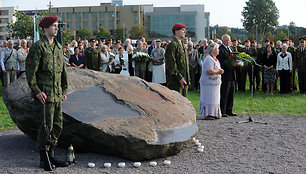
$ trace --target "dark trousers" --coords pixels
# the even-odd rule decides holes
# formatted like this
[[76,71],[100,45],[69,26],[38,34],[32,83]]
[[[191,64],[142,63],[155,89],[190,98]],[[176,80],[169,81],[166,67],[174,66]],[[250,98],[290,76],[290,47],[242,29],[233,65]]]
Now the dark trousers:
[[290,83],[290,87],[291,91],[297,90],[297,83],[296,76],[296,72],[293,68],[292,73],[289,74],[291,74],[290,77],[291,75]]
[[[260,89],[260,85],[261,77],[259,68],[258,68],[254,66],[254,75],[252,80],[252,71],[251,67],[249,71],[248,69],[248,73],[250,84],[250,91],[251,89],[251,85],[253,83],[253,90],[254,92],[256,88],[257,91],[261,90]],[[252,82],[257,82],[255,83]]]
[[237,74],[236,72],[237,81],[238,91],[245,92],[246,80],[247,75],[247,71],[243,68],[239,68],[239,69],[237,68],[236,70]]
[[300,93],[305,93],[306,91],[306,72],[298,72],[298,77],[299,85],[299,89]]
[[190,69],[189,73],[190,71],[190,82],[191,82],[189,90],[194,90],[195,88],[195,82],[196,84],[195,79],[195,68],[192,68],[192,66],[189,66],[189,71]]
[[280,84],[280,93],[284,94],[288,94],[290,91],[290,71],[288,70],[279,70]]
[[220,101],[221,113],[223,114],[228,113],[232,113],[233,103],[234,103],[235,85],[235,81],[222,81],[221,88],[221,96]]

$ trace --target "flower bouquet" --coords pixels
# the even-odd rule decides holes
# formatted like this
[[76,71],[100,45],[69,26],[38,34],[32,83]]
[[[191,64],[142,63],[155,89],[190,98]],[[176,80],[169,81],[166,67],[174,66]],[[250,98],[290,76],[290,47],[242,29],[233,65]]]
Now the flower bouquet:
[[110,57],[109,58],[109,62],[111,62],[115,59],[115,55],[111,52],[109,52]]
[[146,53],[142,52],[138,52],[132,56],[132,60],[136,62],[145,62],[149,59],[151,59],[151,57]]
[[235,66],[246,67],[251,64],[252,61],[254,61],[256,60],[249,55],[244,52],[237,54],[231,54],[229,57],[229,59],[224,60],[224,64],[230,69],[233,69]]

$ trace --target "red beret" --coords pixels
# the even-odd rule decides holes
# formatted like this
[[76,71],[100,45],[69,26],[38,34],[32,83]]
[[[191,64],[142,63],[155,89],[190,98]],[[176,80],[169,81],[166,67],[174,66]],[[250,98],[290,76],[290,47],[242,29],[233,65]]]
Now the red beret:
[[255,40],[253,40],[252,43],[257,43],[257,41]]
[[43,18],[39,24],[39,27],[43,28],[47,28],[54,23],[58,21],[58,17],[56,16],[47,16]]
[[186,25],[185,24],[177,23],[172,27],[172,31],[179,30],[183,28],[186,28]]
[[[243,42],[250,42],[250,40],[246,40]],[[256,41],[255,40],[255,42],[256,42]]]
[[283,41],[290,41],[288,40],[290,39],[286,38],[281,41],[285,42]]
[[270,39],[267,39],[263,42],[270,42]]

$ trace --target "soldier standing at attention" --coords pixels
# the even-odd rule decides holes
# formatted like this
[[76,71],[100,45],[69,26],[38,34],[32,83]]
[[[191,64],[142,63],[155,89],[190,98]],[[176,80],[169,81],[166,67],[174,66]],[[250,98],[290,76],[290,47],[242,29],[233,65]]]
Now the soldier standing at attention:
[[1,56],[1,67],[3,75],[3,80],[4,88],[8,87],[8,85],[17,79],[17,73],[19,73],[20,69],[19,62],[17,58],[18,56],[17,51],[13,48],[14,44],[14,42],[13,40],[9,40],[8,43],[8,47],[2,51]]
[[302,94],[306,92],[306,49],[305,45],[306,45],[305,41],[306,39],[302,38],[300,38],[300,46],[296,51],[295,58],[295,62],[294,66],[298,73],[299,85],[299,90]]
[[[42,39],[33,44],[26,59],[26,72],[27,80],[32,92],[32,96],[34,97],[34,103],[37,107],[36,113],[41,113],[43,108],[42,104],[44,104],[45,110],[46,128],[50,134],[49,140],[53,144],[49,146],[44,143],[45,141],[44,132],[47,132],[43,124],[40,124],[38,129],[37,142],[40,154],[40,167],[44,168],[44,165],[47,159],[45,153],[48,152],[51,163],[56,167],[64,167],[68,166],[68,162],[62,161],[55,157],[54,152],[58,139],[63,128],[62,101],[67,99],[66,92],[68,87],[66,70],[62,45],[55,39],[58,31],[58,17],[54,16],[48,16],[43,18],[39,25],[44,31],[44,35]],[[41,119],[40,123],[42,123]]]
[[188,90],[188,86],[190,82],[189,69],[188,55],[187,50],[185,46],[182,42],[182,41],[185,36],[186,32],[186,28],[185,24],[176,23],[172,28],[172,31],[174,35],[173,41],[168,45],[166,51],[165,55],[166,61],[166,84],[169,89],[179,91],[183,96],[187,97]]
[[84,65],[86,69],[90,69],[94,70],[99,71],[102,69],[102,61],[100,51],[100,49],[96,47],[96,41],[93,39],[91,39],[90,42],[90,47],[87,47],[84,52]]

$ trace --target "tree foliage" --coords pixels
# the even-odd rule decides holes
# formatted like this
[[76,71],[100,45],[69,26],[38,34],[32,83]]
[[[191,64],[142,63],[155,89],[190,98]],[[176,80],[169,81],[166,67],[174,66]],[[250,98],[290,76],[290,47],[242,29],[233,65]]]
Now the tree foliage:
[[139,38],[141,36],[145,37],[146,39],[145,28],[146,27],[139,25],[136,25],[132,26],[129,32],[129,37],[132,38]]
[[276,26],[278,26],[279,11],[276,6],[273,0],[250,0],[246,2],[246,6],[243,9],[242,13],[243,19],[242,18],[243,25],[246,30],[253,35],[255,40],[256,34],[257,33],[258,38],[256,38],[260,41],[262,41],[268,32],[273,32]]
[[99,26],[99,30],[97,34],[96,35],[97,37],[101,37],[110,38],[111,35],[110,32],[107,31],[103,26]]
[[69,43],[73,40],[73,36],[70,31],[62,31],[62,35],[63,45],[65,43]]
[[92,36],[92,34],[86,27],[82,29],[77,31],[77,36],[81,38],[82,40],[86,40],[84,39],[89,40],[90,40]]
[[[7,28],[10,30],[9,32],[13,38],[18,38],[25,39],[28,37],[32,39],[33,39],[34,27],[34,23],[32,18],[28,15],[23,12],[16,10],[13,16],[16,17],[16,22],[11,21],[7,24]],[[37,22],[38,22],[47,14],[43,13],[39,13],[38,15]],[[40,35],[42,35],[43,31],[40,27],[39,29],[40,31]]]
[[113,36],[115,40],[119,40],[124,41],[127,37],[127,28],[122,27],[118,25],[114,31]]

